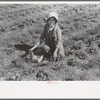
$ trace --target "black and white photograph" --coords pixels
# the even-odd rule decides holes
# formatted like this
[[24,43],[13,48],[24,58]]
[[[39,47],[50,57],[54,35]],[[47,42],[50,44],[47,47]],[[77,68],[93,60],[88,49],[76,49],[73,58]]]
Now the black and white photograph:
[[100,2],[94,1],[74,1],[70,2],[66,1],[40,1],[33,2],[31,1],[20,1],[16,1],[0,2],[0,99],[53,99],[84,99],[96,99],[100,98]]
[[0,81],[56,81],[99,81],[100,79],[100,3],[82,3],[84,4],[78,3],[70,3],[72,4],[64,3],[50,3],[46,2],[48,3],[17,3],[11,3],[5,4],[7,3],[0,3]]

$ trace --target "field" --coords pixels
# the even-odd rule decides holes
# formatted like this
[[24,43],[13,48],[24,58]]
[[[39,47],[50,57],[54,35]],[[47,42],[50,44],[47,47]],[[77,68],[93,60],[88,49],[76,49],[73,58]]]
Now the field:
[[[0,4],[0,80],[3,81],[88,81],[92,80],[99,81],[100,79],[100,4],[77,4],[79,5],[73,4],[49,4],[45,5],[41,4]],[[66,56],[65,56],[64,60],[59,61],[55,62],[51,61],[45,64],[46,63],[32,63],[31,64],[28,50],[36,43],[39,41],[40,34],[41,34],[47,18],[47,14],[51,11],[56,11],[59,15],[59,25],[62,30],[63,40],[64,47]]]

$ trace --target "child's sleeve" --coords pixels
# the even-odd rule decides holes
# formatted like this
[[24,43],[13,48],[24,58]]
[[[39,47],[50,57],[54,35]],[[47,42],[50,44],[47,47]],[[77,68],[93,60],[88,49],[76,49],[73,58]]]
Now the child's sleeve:
[[40,43],[44,42],[46,31],[46,26],[45,24],[43,32],[40,37]]
[[59,27],[57,30],[57,34],[56,32],[57,36],[56,34],[57,38],[57,42],[56,47],[59,48],[61,47],[62,43],[62,36],[61,29]]

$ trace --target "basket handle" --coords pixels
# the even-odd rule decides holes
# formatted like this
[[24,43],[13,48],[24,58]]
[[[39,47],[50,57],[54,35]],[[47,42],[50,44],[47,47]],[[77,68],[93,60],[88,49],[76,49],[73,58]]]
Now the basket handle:
[[39,46],[40,42],[37,42],[34,47],[33,46],[30,50],[29,48],[29,53],[31,61],[32,63],[33,61],[33,57],[34,55],[33,50],[37,47]]

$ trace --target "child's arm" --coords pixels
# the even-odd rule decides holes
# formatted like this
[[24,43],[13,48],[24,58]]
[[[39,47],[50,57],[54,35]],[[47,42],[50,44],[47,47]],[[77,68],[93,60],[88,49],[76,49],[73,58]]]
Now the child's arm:
[[54,59],[58,58],[57,57],[57,53],[60,48],[62,44],[62,37],[61,30],[58,28],[56,31],[57,40],[55,41],[57,42],[55,51],[54,52]]
[[40,37],[40,44],[44,42],[46,31],[46,24],[43,31],[43,32]]
[[62,34],[60,29],[58,27],[56,35],[57,37],[57,41],[56,48],[60,48],[62,44]]
[[57,56],[58,48],[56,48],[53,55],[54,61],[56,61]]

